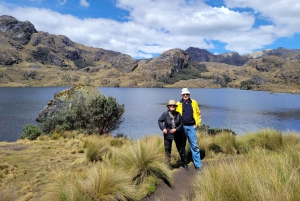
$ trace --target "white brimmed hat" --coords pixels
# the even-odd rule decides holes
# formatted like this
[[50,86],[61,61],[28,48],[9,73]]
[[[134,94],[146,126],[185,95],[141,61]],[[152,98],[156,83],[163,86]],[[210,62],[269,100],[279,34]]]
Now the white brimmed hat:
[[189,88],[183,88],[181,94],[190,94],[189,90],[187,89]]

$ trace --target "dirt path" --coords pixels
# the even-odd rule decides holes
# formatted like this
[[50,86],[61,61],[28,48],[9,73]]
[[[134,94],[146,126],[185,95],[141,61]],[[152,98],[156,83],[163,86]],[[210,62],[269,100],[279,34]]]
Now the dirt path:
[[[174,186],[175,187],[171,188],[164,183],[162,183],[159,185],[154,193],[144,199],[143,201],[180,201],[182,200],[182,196],[191,198],[193,194],[191,186],[192,179],[198,174],[193,165],[193,163],[190,163],[189,166],[190,171],[186,171],[183,167],[181,167],[175,172],[174,173]],[[205,165],[204,162],[203,165]]]

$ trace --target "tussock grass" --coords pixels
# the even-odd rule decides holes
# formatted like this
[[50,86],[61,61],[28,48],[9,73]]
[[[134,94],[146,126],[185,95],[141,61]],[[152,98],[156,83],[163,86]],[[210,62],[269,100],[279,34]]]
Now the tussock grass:
[[281,132],[276,130],[267,128],[268,129],[263,129],[255,133],[249,133],[244,135],[240,137],[237,143],[237,144],[241,153],[246,153],[250,150],[256,147],[260,147],[266,149],[275,151],[279,150],[283,148],[283,136]]
[[289,132],[284,133],[282,137],[283,137],[283,145],[285,146],[294,145],[299,147],[300,145],[300,137],[299,133],[293,131],[289,131]]
[[111,139],[107,137],[92,135],[94,136],[90,136],[85,142],[86,150],[86,156],[87,160],[92,162],[97,161],[102,161],[105,156],[110,150],[110,143]]
[[[204,131],[200,131],[198,132],[197,133],[198,141],[198,145],[200,149],[201,150],[205,150],[205,158],[214,158],[218,157],[218,154],[225,155],[229,155],[238,153],[237,152],[236,135],[226,131],[221,132],[216,135],[209,135]],[[188,142],[187,141],[187,146],[189,150],[190,148]]]
[[82,201],[103,200],[103,201],[110,200],[140,200],[143,196],[143,194],[136,190],[136,186],[131,182],[131,178],[121,170],[116,170],[115,167],[108,167],[104,165],[98,164],[94,164],[89,170],[84,173],[79,173],[71,175],[61,174],[58,180],[57,184],[57,189],[55,197],[58,200],[64,201],[65,200],[72,201],[78,200]]
[[210,150],[214,150],[214,152],[221,152],[225,154],[236,154],[237,151],[235,147],[236,147],[236,136],[231,133],[223,131],[223,132],[220,133],[211,137],[213,138],[211,145],[210,143],[209,148]]
[[[20,140],[14,143],[0,142],[0,199],[9,200],[30,200],[38,198],[44,200],[142,200],[142,197],[154,192],[158,184],[163,181],[169,185],[173,185],[172,175],[173,171],[165,163],[163,137],[158,135],[150,135],[139,140],[133,141],[121,138],[114,138],[109,135],[105,136],[76,134],[69,133],[71,137],[61,137],[55,140],[48,136],[40,136],[36,141]],[[232,136],[224,131],[214,136],[208,135],[201,131],[197,133],[200,149],[205,149],[206,153],[204,164],[204,174],[198,176],[193,185],[196,197],[182,198],[184,200],[294,200],[300,200],[300,177],[300,134],[295,132],[282,133],[271,129],[264,129],[255,133],[251,133],[240,136]],[[180,160],[174,142],[172,154]],[[53,176],[58,176],[55,181]]]
[[123,147],[122,151],[117,152],[114,156],[115,156],[114,161],[118,167],[122,167],[125,171],[131,175],[132,179],[136,185],[140,185],[149,177],[154,177],[157,181],[162,180],[168,185],[172,186],[173,182],[172,180],[171,171],[168,166],[164,163],[165,161],[165,155],[158,146],[153,142],[157,142],[157,137],[152,137],[150,138],[148,137],[137,141],[133,144],[131,146]]
[[[209,166],[204,175],[197,178],[193,185],[194,190],[196,197],[192,200],[227,200],[263,200],[300,200],[300,193],[299,189],[300,185],[300,181],[299,162],[297,167],[294,167],[296,163],[292,162],[294,157],[284,152],[273,154],[275,153],[257,146],[256,148],[251,150],[248,154],[241,158],[234,157],[226,160],[222,160],[216,165]],[[300,156],[299,151],[294,150],[294,154],[299,158]]]
[[[215,163],[206,167],[204,175],[199,175],[193,185],[195,196],[192,200],[216,200],[220,201],[235,200],[243,200],[247,201],[254,200],[300,200],[300,135],[292,132],[283,134],[281,132],[271,129],[262,129],[256,133],[248,134],[237,137],[236,144],[239,148],[239,150],[243,150],[240,155],[231,154],[231,157],[221,158]],[[221,144],[224,144],[224,139],[229,139],[223,136],[219,136]]]

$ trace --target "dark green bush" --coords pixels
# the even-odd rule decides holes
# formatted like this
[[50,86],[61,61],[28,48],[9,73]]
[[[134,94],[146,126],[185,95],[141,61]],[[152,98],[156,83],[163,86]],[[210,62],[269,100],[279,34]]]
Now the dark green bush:
[[80,69],[88,67],[94,66],[94,63],[90,61],[87,61],[83,59],[77,59],[79,60],[75,60],[73,61],[75,65],[78,69]]
[[41,134],[42,133],[38,126],[33,124],[26,124],[22,131],[21,136],[20,134],[19,139],[24,139],[26,138],[30,140],[34,140],[38,138]]
[[215,135],[222,132],[228,132],[233,134],[236,135],[236,134],[233,130],[226,128],[221,129],[217,127],[213,128],[211,128],[207,125],[206,124],[202,124],[196,129],[200,131],[204,131],[208,134],[211,135]]
[[122,121],[121,117],[124,112],[124,105],[119,105],[114,97],[106,97],[102,95],[91,100],[89,103],[81,102],[75,104],[70,108],[66,110],[63,110],[55,114],[54,116],[46,118],[40,125],[41,130],[45,133],[49,134],[56,130],[56,131],[71,130],[81,129],[89,134],[97,132],[101,135],[102,134],[107,133],[117,128]]
[[91,114],[90,123],[99,131],[97,131],[100,135],[106,133],[107,133],[115,129],[119,126],[122,121],[121,117],[125,111],[124,104],[120,105],[118,103],[115,98],[114,98],[110,96],[107,98],[104,96],[98,96],[98,97],[94,99],[89,103],[88,108]]
[[250,90],[254,87],[251,85],[255,84],[250,80],[244,80],[246,81],[242,81],[240,85],[240,89],[249,90]]

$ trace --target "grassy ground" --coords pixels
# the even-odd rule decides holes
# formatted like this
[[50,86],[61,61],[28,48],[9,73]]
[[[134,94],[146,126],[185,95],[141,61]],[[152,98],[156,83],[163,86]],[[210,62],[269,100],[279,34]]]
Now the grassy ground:
[[[58,171],[65,170],[69,170],[81,168],[86,168],[85,157],[84,153],[80,153],[77,151],[83,148],[83,142],[79,139],[68,140],[66,141],[62,138],[58,140],[53,140],[49,139],[32,141],[22,140],[12,143],[0,142],[0,172],[1,190],[0,195],[7,194],[16,198],[16,200],[47,200],[51,193],[49,192],[51,184],[54,182],[55,175]],[[3,192],[4,189],[7,193]]]
[[[63,136],[55,135],[51,137],[42,136],[36,141],[22,140],[12,143],[0,142],[0,201],[51,200],[116,200],[140,200],[148,194],[154,191],[160,182],[164,182],[170,186],[174,185],[173,174],[177,169],[171,170],[164,162],[163,137],[150,135],[137,141],[131,141],[126,139],[103,136],[85,136],[81,134],[66,132]],[[223,132],[214,136],[207,135],[203,132],[198,132],[200,148],[206,150],[206,156],[204,160],[215,164],[205,167],[205,173],[197,178],[193,184],[195,196],[192,200],[240,200],[239,198],[246,200],[300,200],[300,133],[282,133],[268,128],[255,133],[245,134],[239,137],[227,132]],[[172,167],[178,167],[179,157],[175,147],[173,147],[172,156]]]

